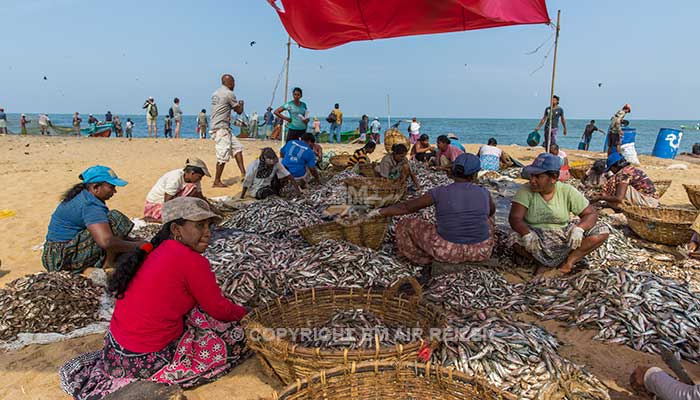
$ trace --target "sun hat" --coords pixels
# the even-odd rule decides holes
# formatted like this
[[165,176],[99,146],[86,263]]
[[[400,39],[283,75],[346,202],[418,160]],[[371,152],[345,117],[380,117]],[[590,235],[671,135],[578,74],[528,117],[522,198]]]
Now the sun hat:
[[165,224],[178,219],[182,219],[192,221],[201,221],[211,219],[220,220],[220,217],[211,210],[209,205],[205,200],[194,197],[178,197],[164,203],[162,210],[162,223]]
[[106,166],[97,165],[88,168],[79,175],[80,179],[85,183],[96,183],[105,182],[111,184],[115,186],[126,186],[128,182],[117,177],[116,173],[110,168]]
[[613,152],[608,156],[606,164],[606,172],[610,170],[612,167],[620,162],[625,160],[623,156],[619,153],[617,152]]
[[480,158],[473,154],[467,153],[463,153],[458,156],[455,160],[453,164],[452,170],[455,175],[464,176],[469,176],[477,173],[481,168]]
[[212,177],[211,176],[207,167],[207,166],[204,161],[198,158],[192,157],[188,157],[185,163],[185,167],[189,167],[188,166],[200,168],[204,173],[205,176],[210,177]]
[[459,139],[455,133],[448,133],[447,136],[449,139],[457,139],[457,140]]
[[532,164],[523,168],[523,176],[538,175],[547,172],[558,172],[561,167],[561,159],[557,156],[553,155],[549,153],[540,153],[535,159]]

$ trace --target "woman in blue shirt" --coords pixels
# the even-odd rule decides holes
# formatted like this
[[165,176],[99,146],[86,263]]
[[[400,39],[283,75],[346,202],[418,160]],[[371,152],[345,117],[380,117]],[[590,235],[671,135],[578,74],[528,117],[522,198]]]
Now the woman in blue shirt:
[[116,192],[116,186],[125,186],[127,182],[117,177],[113,170],[108,167],[98,165],[89,168],[79,175],[82,182],[75,185],[65,193],[62,200],[52,215],[42,255],[42,263],[48,271],[68,271],[79,273],[90,267],[102,268],[109,253],[115,254],[134,250],[147,242],[124,240],[133,227],[133,223],[123,214],[115,210],[109,210],[105,204]]
[[[293,88],[293,100],[290,101],[281,106],[274,111],[274,115],[288,123],[288,130],[286,140],[286,142],[299,139],[306,131],[309,120],[306,104],[301,101],[302,95],[302,89],[297,87]],[[285,110],[289,115],[288,117],[282,114]]]

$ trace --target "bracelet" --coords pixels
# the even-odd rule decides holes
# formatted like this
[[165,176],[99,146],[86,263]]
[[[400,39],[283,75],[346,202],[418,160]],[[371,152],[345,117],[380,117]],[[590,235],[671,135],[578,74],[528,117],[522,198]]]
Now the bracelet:
[[142,250],[148,254],[153,250],[153,244],[149,242],[147,242],[140,246],[139,249]]

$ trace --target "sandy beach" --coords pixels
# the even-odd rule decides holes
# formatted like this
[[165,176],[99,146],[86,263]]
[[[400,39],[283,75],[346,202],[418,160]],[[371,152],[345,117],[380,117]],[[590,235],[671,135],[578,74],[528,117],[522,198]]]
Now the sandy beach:
[[[112,167],[120,177],[130,182],[107,203],[110,208],[120,210],[130,217],[142,217],[145,195],[156,180],[165,172],[181,167],[187,157],[198,157],[204,160],[212,171],[215,166],[214,141],[193,139],[169,140],[0,136],[0,193],[0,209],[15,211],[15,216],[0,219],[0,272],[0,287],[21,276],[42,271],[40,246],[43,242],[49,220],[63,192],[78,181],[78,174],[91,165],[100,164]],[[97,350],[101,347],[101,334],[46,345],[33,345],[16,352],[6,352],[0,356],[0,378],[4,383],[0,389],[0,399],[50,399],[69,398],[59,387],[56,371],[62,363],[82,352]],[[625,346],[611,345],[592,340],[595,332],[562,327],[558,322],[539,322],[565,343],[561,354],[587,367],[610,388],[611,397],[615,399],[635,399],[629,390],[629,375],[636,365],[664,365],[660,357],[635,351]],[[267,377],[258,361],[253,357],[222,379],[186,393],[189,399],[229,398],[234,399],[256,399],[268,397],[274,389],[282,388],[279,383]],[[642,168],[654,179],[673,179],[673,184],[660,201],[666,205],[688,205],[688,201],[682,183],[697,183],[700,165],[685,161],[661,159],[641,156]],[[224,181],[232,186],[224,189],[211,187],[211,179],[205,177],[203,184],[205,195],[210,197],[241,194],[239,171],[233,162],[224,171]],[[279,148],[279,142],[244,140],[246,164],[256,158],[263,147]],[[502,146],[508,153],[524,162],[532,160],[541,149],[516,146]],[[597,156],[593,153],[567,149],[571,161]],[[323,145],[324,150],[352,152],[358,145]],[[694,378],[700,378],[700,366],[683,363]],[[378,159],[385,153],[382,144],[371,158]],[[685,164],[688,169],[668,169],[671,164]],[[478,151],[479,144],[468,144],[467,151]],[[532,321],[532,317],[521,316]]]

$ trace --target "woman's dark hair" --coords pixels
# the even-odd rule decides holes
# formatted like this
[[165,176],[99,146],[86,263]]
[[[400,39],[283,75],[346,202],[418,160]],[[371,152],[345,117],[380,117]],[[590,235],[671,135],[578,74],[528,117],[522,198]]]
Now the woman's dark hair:
[[[88,183],[90,184],[80,183],[76,184],[66,191],[63,195],[61,199],[62,202],[68,202],[74,198],[84,190],[88,189],[91,185],[94,186],[98,186],[105,182],[100,182],[98,183]],[[82,179],[82,173],[79,177]]]
[[202,113],[206,113],[206,110],[204,109],[201,110]]
[[[116,266],[115,270],[108,280],[107,289],[109,293],[118,299],[123,298],[124,293],[127,289],[130,282],[134,277],[148,255],[145,251],[140,248],[130,252],[121,254],[116,260]],[[150,242],[153,246],[153,251],[166,240],[170,238],[172,224],[183,225],[186,221],[183,219],[178,219],[162,225],[160,231],[152,238]]]
[[595,161],[591,169],[597,174],[600,175],[604,173],[606,168],[606,160],[602,159],[600,159]]
[[292,93],[293,93],[298,91],[300,95],[304,96],[303,95],[302,89],[298,87],[294,87],[292,91]]
[[437,141],[438,143],[442,143],[447,144],[449,145],[451,142],[449,138],[445,135],[440,135],[439,137],[438,135]]
[[174,103],[179,103],[180,99],[179,101],[179,98],[175,97],[174,99]]
[[308,132],[305,132],[301,137],[300,139],[305,142],[314,143],[316,142],[315,136],[312,134]]
[[398,143],[400,144],[394,144],[391,149],[392,153],[400,155],[402,154],[406,154],[408,151],[408,150],[405,144]]
[[377,148],[376,147],[376,143],[373,141],[369,141],[369,142],[365,144],[364,149],[368,150]]
[[488,145],[492,146],[496,146],[497,144],[497,140],[494,138],[489,138],[487,144]]
[[465,180],[471,182],[475,181],[478,177],[478,171],[470,175],[465,175],[464,172],[464,166],[460,164],[454,164],[452,165],[451,172],[453,177]]
[[421,141],[429,140],[429,136],[426,134],[421,134],[418,140]]

